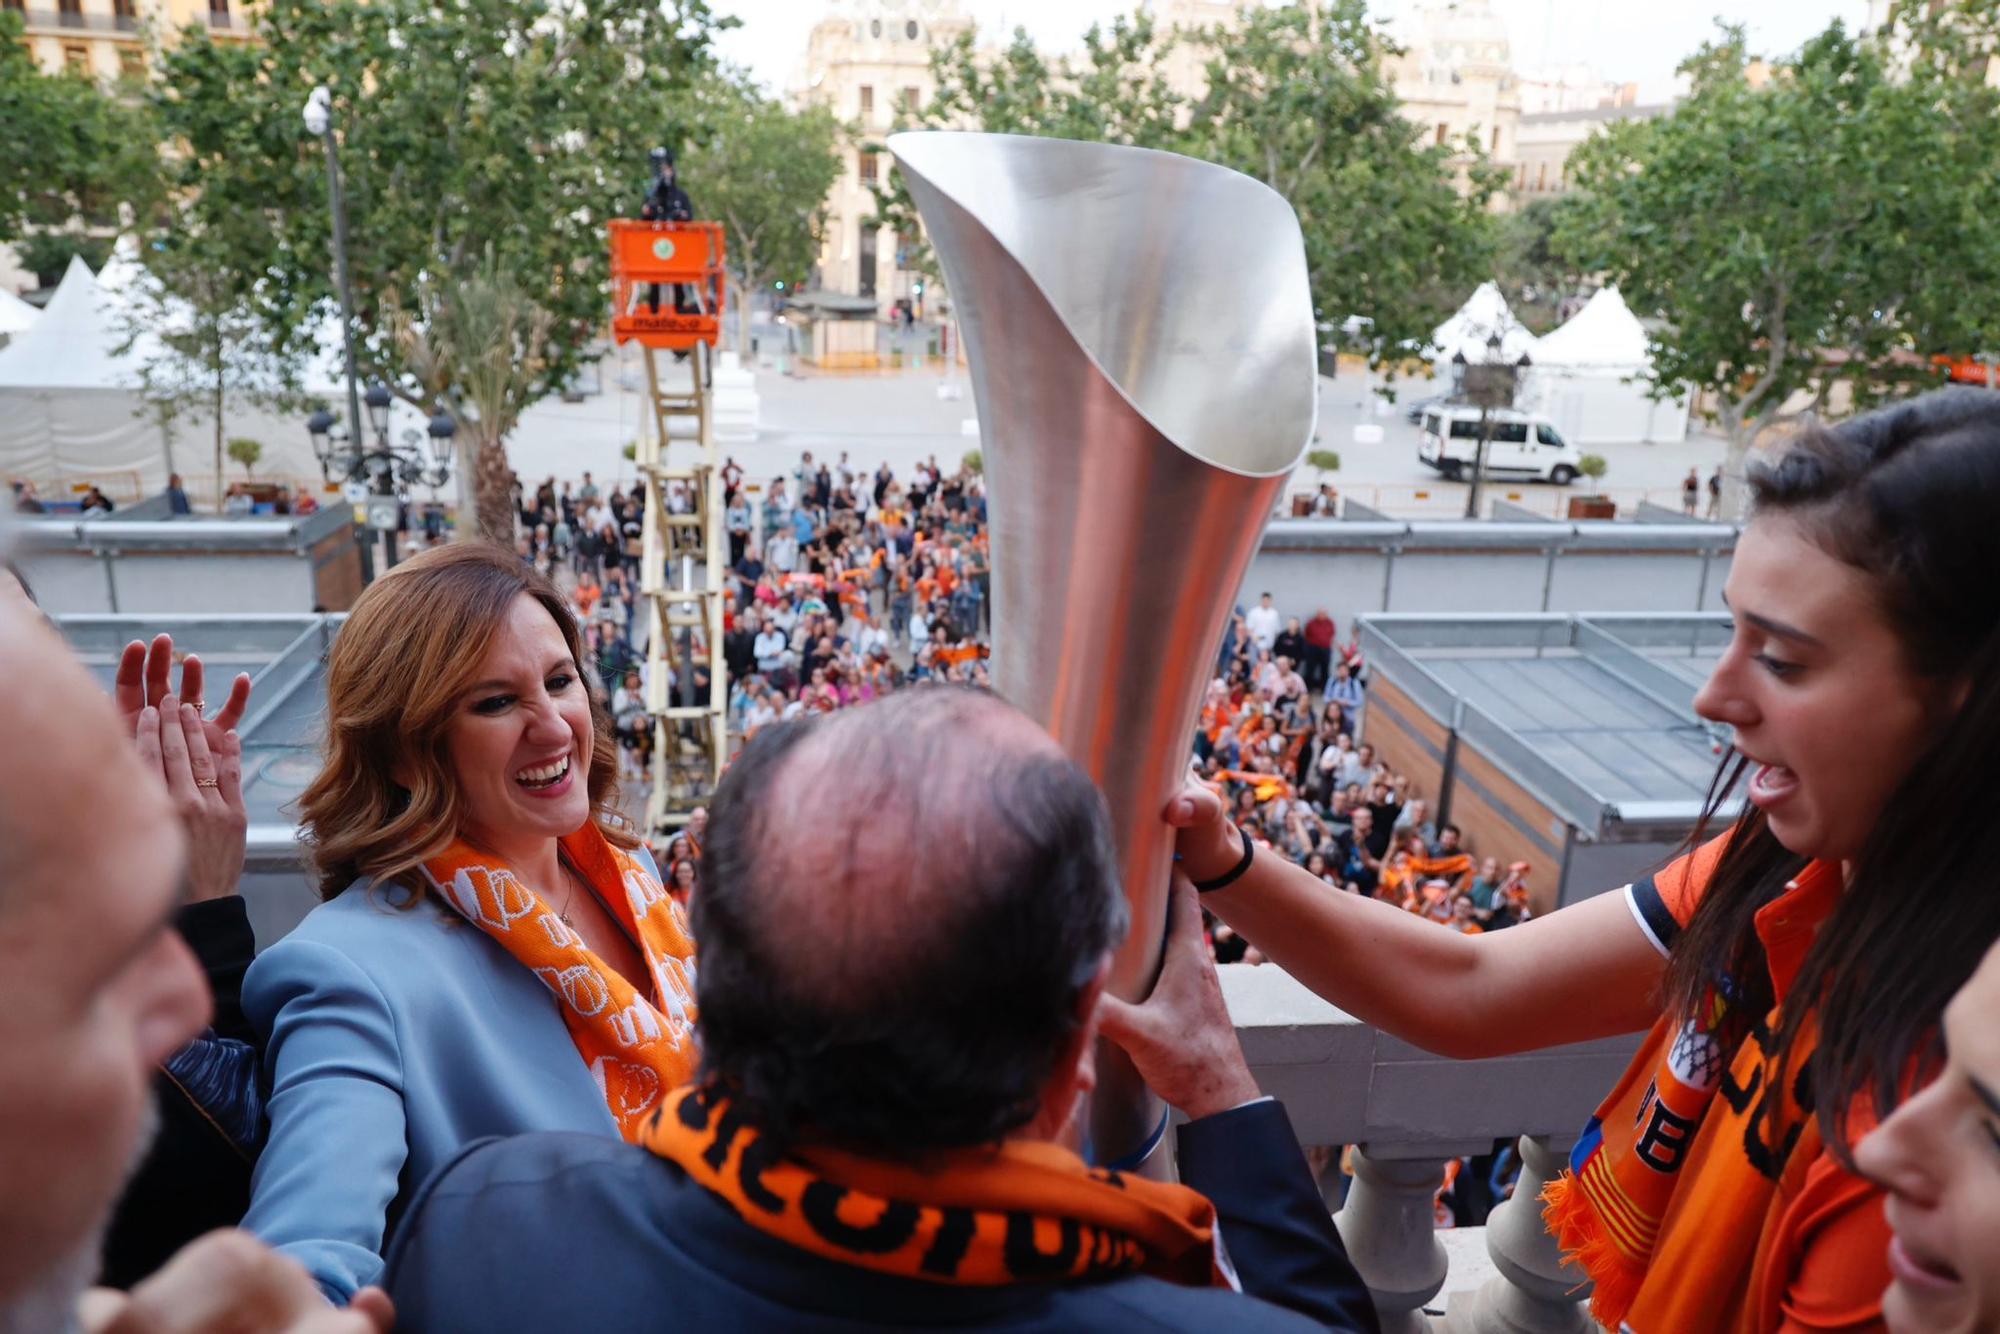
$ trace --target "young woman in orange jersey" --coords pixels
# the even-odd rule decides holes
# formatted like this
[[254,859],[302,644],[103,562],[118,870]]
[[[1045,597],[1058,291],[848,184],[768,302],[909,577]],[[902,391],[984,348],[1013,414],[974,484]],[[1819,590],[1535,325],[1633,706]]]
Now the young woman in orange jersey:
[[[1941,1068],[1940,1014],[2000,931],[1987,837],[2000,779],[2000,394],[1950,389],[1829,429],[1809,429],[1748,479],[1755,508],[1736,548],[1725,593],[1737,621],[1728,648],[1694,702],[1698,713],[1735,731],[1710,797],[1711,814],[1739,787],[1748,799],[1739,818],[1651,877],[1509,930],[1476,935],[1436,927],[1375,899],[1327,894],[1303,870],[1263,856],[1203,905],[1341,1009],[1439,1053],[1474,1058],[1645,1029],[1649,1033],[1627,1074],[1589,1121],[1566,1175],[1548,1191],[1550,1225],[1594,1282],[1593,1313],[1603,1325],[1646,1333],[1863,1329],[1880,1325],[1891,1250],[1881,1188],[1854,1171],[1851,1144]],[[1208,794],[1190,786],[1169,807],[1185,869],[1198,882],[1228,875],[1248,847]]]

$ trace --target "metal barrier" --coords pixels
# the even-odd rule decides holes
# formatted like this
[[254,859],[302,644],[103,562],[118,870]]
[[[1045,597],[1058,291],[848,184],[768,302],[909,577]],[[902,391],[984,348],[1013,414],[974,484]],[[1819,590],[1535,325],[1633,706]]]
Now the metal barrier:
[[1458,699],[1458,738],[1476,747],[1523,787],[1574,826],[1587,832],[1600,829],[1613,804],[1581,785],[1539,754],[1525,739],[1468,700]]

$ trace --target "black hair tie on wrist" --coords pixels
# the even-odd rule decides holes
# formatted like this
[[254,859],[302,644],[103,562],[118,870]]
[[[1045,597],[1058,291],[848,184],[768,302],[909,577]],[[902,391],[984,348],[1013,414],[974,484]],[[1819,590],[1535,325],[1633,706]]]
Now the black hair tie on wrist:
[[1222,889],[1232,884],[1247,872],[1252,863],[1254,852],[1254,844],[1248,832],[1238,828],[1244,851],[1241,860],[1230,870],[1221,876],[1210,880],[1193,882],[1196,891],[1203,894]]

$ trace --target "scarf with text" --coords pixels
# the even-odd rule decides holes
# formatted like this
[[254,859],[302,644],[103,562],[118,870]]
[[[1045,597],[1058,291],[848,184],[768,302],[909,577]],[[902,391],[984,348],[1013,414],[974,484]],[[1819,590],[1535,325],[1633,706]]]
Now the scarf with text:
[[[1691,1019],[1668,1015],[1656,1022],[1616,1088],[1598,1108],[1572,1152],[1568,1171],[1543,1190],[1545,1221],[1560,1245],[1594,1282],[1590,1312],[1601,1325],[1650,1333],[1673,1330],[1746,1331],[1772,1329],[1768,1278],[1795,1262],[1782,1214],[1822,1151],[1808,1069],[1817,1034],[1808,1020],[1780,1070],[1768,1051],[1781,1009],[1745,1022],[1731,1022],[1730,985],[1725,979]],[[1829,906],[1839,868],[1816,862],[1759,914],[1760,927],[1818,911],[1800,901],[1808,895]],[[1772,960],[1780,1007],[1790,982],[1791,965]]]
[[815,1146],[780,1152],[721,1095],[693,1086],[674,1091],[644,1128],[638,1143],[679,1166],[694,1182],[723,1199],[746,1223],[784,1242],[838,1263],[938,1283],[991,1286],[1034,1281],[1099,1280],[1138,1272],[1189,1286],[1239,1287],[1219,1242],[1213,1204],[1191,1188],[1088,1167],[1075,1153],[1049,1142],[1020,1142],[941,1153],[925,1166],[902,1165]]
[[694,946],[682,910],[639,859],[609,843],[594,821],[560,840],[562,851],[595,891],[606,909],[638,944],[649,974],[650,996],[588,950],[582,938],[504,862],[461,841],[423,864],[423,873],[438,896],[544,982],[557,999],[564,1022],[626,1141],[636,1141],[666,1092],[693,1077],[697,1065]]

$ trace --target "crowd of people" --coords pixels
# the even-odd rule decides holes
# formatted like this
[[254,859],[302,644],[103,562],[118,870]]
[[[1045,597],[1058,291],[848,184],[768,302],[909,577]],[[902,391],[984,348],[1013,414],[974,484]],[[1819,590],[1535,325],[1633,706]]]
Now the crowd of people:
[[[720,475],[728,563],[722,649],[731,737],[745,740],[773,722],[852,707],[922,681],[986,686],[990,583],[985,501],[980,475],[965,466],[946,474],[934,455],[901,480],[885,461],[872,474],[852,467],[847,454],[820,462],[807,450],[789,474],[758,481],[729,458]],[[578,484],[552,479],[520,492],[517,555],[565,593],[583,629],[586,664],[607,698],[626,777],[648,776],[656,737],[648,712],[647,614],[639,590],[645,502],[644,483],[604,488],[586,471]],[[669,560],[700,556],[698,529],[670,522],[696,508],[691,482],[670,482],[663,496]],[[693,680],[666,683],[675,704],[706,701],[710,654],[699,630],[690,640]]]
[[[1379,758],[1364,736],[1366,667],[1357,637],[1340,644],[1335,621],[1323,607],[1306,620],[1282,615],[1268,592],[1252,608],[1235,612],[1224,635],[1217,675],[1208,688],[1194,741],[1195,775],[1223,797],[1239,829],[1339,892],[1371,896],[1470,934],[1502,929],[1529,919],[1529,864],[1476,856],[1457,824],[1436,822],[1427,800]],[[1218,962],[1262,962],[1262,954],[1220,922],[1211,931]]]

